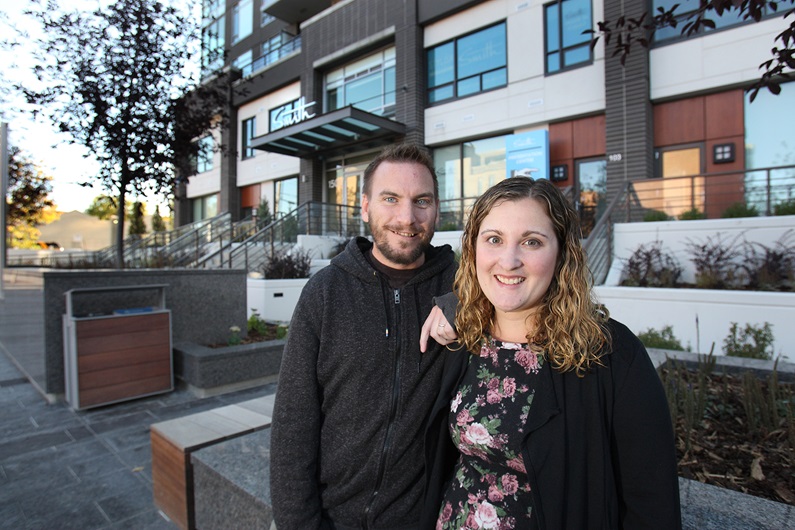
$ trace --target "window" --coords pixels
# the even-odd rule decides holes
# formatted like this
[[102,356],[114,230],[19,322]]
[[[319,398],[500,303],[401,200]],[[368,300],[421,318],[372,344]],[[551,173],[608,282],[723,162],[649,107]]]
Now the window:
[[274,213],[277,218],[281,217],[297,208],[298,204],[298,180],[296,177],[285,179],[274,182]]
[[[668,27],[662,28],[656,31],[653,38],[656,43],[667,41],[677,40],[687,38],[681,34],[682,28],[695,13],[699,7],[699,0],[652,0],[654,14],[658,13],[658,7],[667,11],[672,8],[675,3],[679,5],[675,12],[675,18],[677,22],[677,27]],[[723,12],[723,15],[719,16],[713,11],[708,12],[704,15],[715,23],[715,29],[720,29],[740,24],[744,22],[742,17],[737,10]],[[709,31],[713,31],[713,28],[702,27],[695,36],[700,36]],[[765,6],[763,13],[769,13]],[[741,2],[736,1],[734,2],[737,6]]]
[[475,199],[490,187],[506,178],[506,136],[498,136],[434,149],[433,156],[439,184],[440,210],[440,226],[444,229],[463,228],[464,214],[472,205]]
[[235,43],[248,36],[252,33],[253,23],[253,0],[243,0],[233,7],[232,29],[232,43]]
[[546,73],[553,73],[592,62],[592,56],[590,44],[590,35],[582,32],[591,29],[592,25],[591,5],[590,0],[560,0],[544,6],[546,38]]
[[202,6],[203,11],[202,12],[203,21],[206,22],[211,20],[216,19],[223,15],[224,11],[225,3],[223,0],[204,0]]
[[249,76],[284,57],[293,53],[301,50],[301,35],[293,36],[286,32],[282,32],[261,44],[261,56],[248,65],[243,67],[243,76]]
[[507,84],[507,59],[506,26],[504,22],[431,48],[427,50],[428,102],[432,104],[463,97],[502,87]]
[[225,33],[225,16],[219,18],[211,21],[202,29],[202,75],[206,77],[215,71],[223,67],[224,61]]
[[196,173],[202,173],[213,169],[214,143],[213,137],[211,135],[207,135],[198,141],[198,149],[196,161]]
[[767,195],[769,190],[771,208],[782,202],[795,200],[795,141],[795,133],[790,120],[784,117],[795,115],[795,82],[781,84],[781,93],[775,95],[766,90],[759,91],[755,100],[751,103],[749,94],[745,94],[744,113],[745,147],[745,165],[748,170],[785,166],[784,168],[767,171],[752,171],[745,174],[745,196],[747,204],[756,206],[759,212],[767,212]]
[[362,110],[383,116],[393,116],[395,111],[395,47],[390,48],[366,57],[330,72],[326,76],[326,111],[331,111],[351,105]]
[[218,215],[218,194],[208,195],[209,196],[199,197],[191,200],[193,222],[211,218]]
[[242,133],[241,144],[242,157],[244,160],[255,156],[255,151],[251,146],[250,148],[251,141],[256,135],[256,116],[242,121]]

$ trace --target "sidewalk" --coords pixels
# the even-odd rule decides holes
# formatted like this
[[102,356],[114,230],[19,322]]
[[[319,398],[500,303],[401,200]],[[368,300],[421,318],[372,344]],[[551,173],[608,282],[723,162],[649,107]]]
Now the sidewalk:
[[4,298],[0,300],[0,529],[172,529],[176,527],[159,512],[153,503],[149,427],[153,423],[274,393],[275,384],[201,400],[183,390],[80,412],[72,411],[62,399],[50,404],[41,391],[43,378],[42,296],[41,287],[35,284],[11,283],[7,276],[4,285]]

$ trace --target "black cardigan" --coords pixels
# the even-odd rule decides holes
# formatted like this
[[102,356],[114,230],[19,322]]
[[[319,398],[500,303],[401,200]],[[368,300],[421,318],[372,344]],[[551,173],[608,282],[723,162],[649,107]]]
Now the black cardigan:
[[[610,319],[608,327],[612,338],[611,352],[601,357],[603,366],[596,366],[582,378],[571,372],[561,373],[548,366],[541,372],[527,422],[528,434],[523,443],[522,452],[532,491],[534,520],[538,529],[581,529],[650,528],[668,530],[681,528],[680,505],[674,439],[669,410],[662,384],[642,344],[624,325]],[[425,438],[426,479],[425,502],[421,528],[434,529],[446,483],[451,477],[458,453],[451,441],[448,429],[449,406],[468,364],[469,354],[461,353],[447,355],[441,389],[428,421]]]

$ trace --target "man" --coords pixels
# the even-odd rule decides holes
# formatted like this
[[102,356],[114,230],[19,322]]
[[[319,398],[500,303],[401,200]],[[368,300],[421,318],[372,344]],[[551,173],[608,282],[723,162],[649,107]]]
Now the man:
[[362,197],[362,219],[369,224],[374,243],[362,237],[350,242],[344,252],[311,278],[304,289],[293,316],[281,367],[273,420],[271,444],[271,496],[277,530],[300,530],[322,528],[412,530],[418,528],[424,475],[422,438],[426,417],[438,391],[445,350],[434,341],[423,355],[420,351],[420,327],[433,306],[432,297],[451,291],[456,266],[450,246],[430,247],[438,212],[438,185],[431,159],[419,146],[401,145],[385,149],[365,170]]

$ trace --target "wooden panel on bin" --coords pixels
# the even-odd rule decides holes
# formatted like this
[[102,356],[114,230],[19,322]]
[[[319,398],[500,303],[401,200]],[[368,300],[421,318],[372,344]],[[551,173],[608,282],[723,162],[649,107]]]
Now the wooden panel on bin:
[[127,315],[117,318],[95,319],[75,322],[75,333],[77,345],[77,371],[80,408],[88,407],[170,390],[173,384],[172,375],[169,313]]
[[190,465],[190,456],[184,449],[173,444],[165,438],[153,427],[150,432],[152,459],[152,477],[154,502],[178,527],[184,530],[194,527],[193,514],[193,488],[192,471]]

